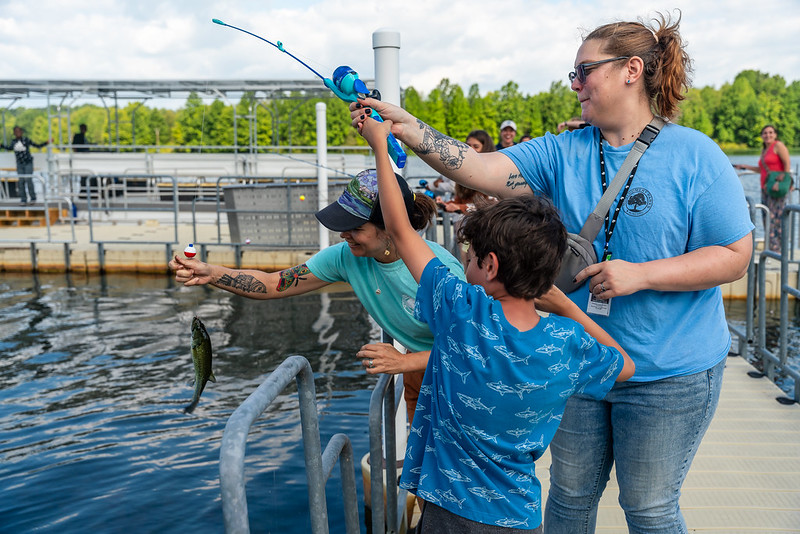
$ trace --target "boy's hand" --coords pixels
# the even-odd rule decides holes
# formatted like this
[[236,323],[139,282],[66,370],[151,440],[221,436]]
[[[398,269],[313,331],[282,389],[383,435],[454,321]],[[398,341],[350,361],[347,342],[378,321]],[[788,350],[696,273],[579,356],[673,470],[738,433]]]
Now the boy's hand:
[[537,310],[564,316],[567,309],[575,305],[560,289],[553,285],[545,294],[534,300],[534,304]]
[[387,145],[387,138],[390,133],[392,122],[390,121],[379,122],[371,118],[368,118],[358,126],[361,134],[371,147],[375,150],[379,148],[385,148]]

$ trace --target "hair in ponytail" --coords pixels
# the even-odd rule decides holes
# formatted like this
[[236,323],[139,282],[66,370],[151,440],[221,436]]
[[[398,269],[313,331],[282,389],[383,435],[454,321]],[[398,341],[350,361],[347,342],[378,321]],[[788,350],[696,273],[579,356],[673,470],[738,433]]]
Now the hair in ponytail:
[[602,50],[612,56],[639,56],[644,64],[644,88],[654,112],[669,119],[674,118],[678,111],[678,103],[685,98],[685,94],[690,85],[690,78],[692,70],[691,61],[685,49],[686,45],[679,32],[680,11],[674,23],[670,17],[660,13],[648,23],[641,19],[636,22],[619,22],[607,24],[596,28],[585,37],[584,41],[595,39],[603,42]]

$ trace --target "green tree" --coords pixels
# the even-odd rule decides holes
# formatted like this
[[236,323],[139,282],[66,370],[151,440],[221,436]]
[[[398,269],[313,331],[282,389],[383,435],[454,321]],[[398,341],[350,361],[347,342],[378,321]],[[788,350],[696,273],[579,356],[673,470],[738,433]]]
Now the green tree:
[[478,84],[473,84],[469,89],[467,97],[471,112],[471,130],[480,129],[487,131],[494,138],[498,123],[495,106],[491,96],[488,95],[481,97]]
[[425,104],[422,97],[414,87],[410,86],[403,92],[402,104],[405,109],[415,117],[422,117],[426,115]]
[[800,146],[800,81],[795,81],[787,86],[781,98],[782,115],[779,122],[779,129],[778,133],[781,140],[789,147],[796,147]]
[[678,122],[685,126],[699,130],[709,136],[713,136],[714,132],[714,126],[709,111],[706,109],[701,90],[693,88],[688,92],[685,100],[681,102],[680,108],[681,112]]
[[436,87],[429,95],[425,102],[425,114],[422,120],[439,132],[446,133],[447,124],[446,121],[446,108],[444,98],[440,88]]
[[[500,121],[508,119],[526,124],[525,117],[525,98],[519,90],[518,84],[512,81],[508,81],[500,90],[497,96],[496,104],[497,116]],[[495,137],[499,137],[499,124],[496,124],[493,132],[489,132]]]
[[717,127],[717,141],[724,143],[739,143],[754,146],[752,134],[758,122],[758,99],[750,83],[746,77],[737,77],[733,84],[726,84],[721,89],[720,105],[715,120]]
[[532,131],[531,135],[536,136],[541,135],[546,131],[556,133],[558,124],[580,114],[580,106],[574,92],[561,81],[557,81],[552,83],[547,93],[542,93],[533,97],[535,105],[538,110],[541,117],[541,131]]
[[469,103],[464,94],[462,89],[457,85],[449,87],[449,92],[447,100],[448,104],[446,111],[447,134],[456,139],[464,141],[471,130],[472,123]]
[[176,119],[176,123],[173,129],[172,136],[177,145],[199,145],[203,142],[204,114],[204,104],[196,92],[191,92],[187,99],[185,107],[178,112]]

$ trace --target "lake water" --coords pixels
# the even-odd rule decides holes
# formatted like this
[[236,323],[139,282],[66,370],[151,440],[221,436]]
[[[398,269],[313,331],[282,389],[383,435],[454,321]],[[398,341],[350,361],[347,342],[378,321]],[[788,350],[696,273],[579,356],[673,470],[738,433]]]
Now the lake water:
[[[290,354],[304,355],[314,368],[323,448],[332,434],[345,431],[352,440],[357,463],[368,450],[367,416],[370,391],[377,379],[367,376],[353,355],[366,340],[377,339],[378,331],[351,292],[324,293],[271,302],[247,300],[219,290],[177,287],[166,277],[120,276],[84,278],[3,274],[0,284],[0,349],[4,357],[0,361],[0,533],[108,533],[223,532],[218,469],[219,444],[229,414]],[[246,467],[251,525],[254,532],[309,533],[310,526],[297,401],[293,385],[253,427],[248,444]],[[195,313],[204,321],[213,342],[216,383],[209,383],[193,415],[181,411],[191,398],[190,322]],[[327,486],[330,525],[343,525],[338,466]]]

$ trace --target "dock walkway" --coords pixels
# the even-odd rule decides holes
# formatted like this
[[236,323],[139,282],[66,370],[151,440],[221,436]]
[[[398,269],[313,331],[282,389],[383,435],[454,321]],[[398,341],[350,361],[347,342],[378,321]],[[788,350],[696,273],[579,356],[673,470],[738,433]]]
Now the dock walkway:
[[[766,378],[756,379],[746,374],[754,369],[742,357],[728,357],[720,400],[715,417],[701,445],[682,489],[681,506],[689,532],[728,534],[759,533],[800,533],[800,405],[781,405],[775,398],[785,396],[781,390]],[[599,506],[597,533],[627,533],[624,515],[618,503],[618,488],[614,471]],[[549,485],[549,450],[538,463],[536,475],[542,482],[545,493]]]

